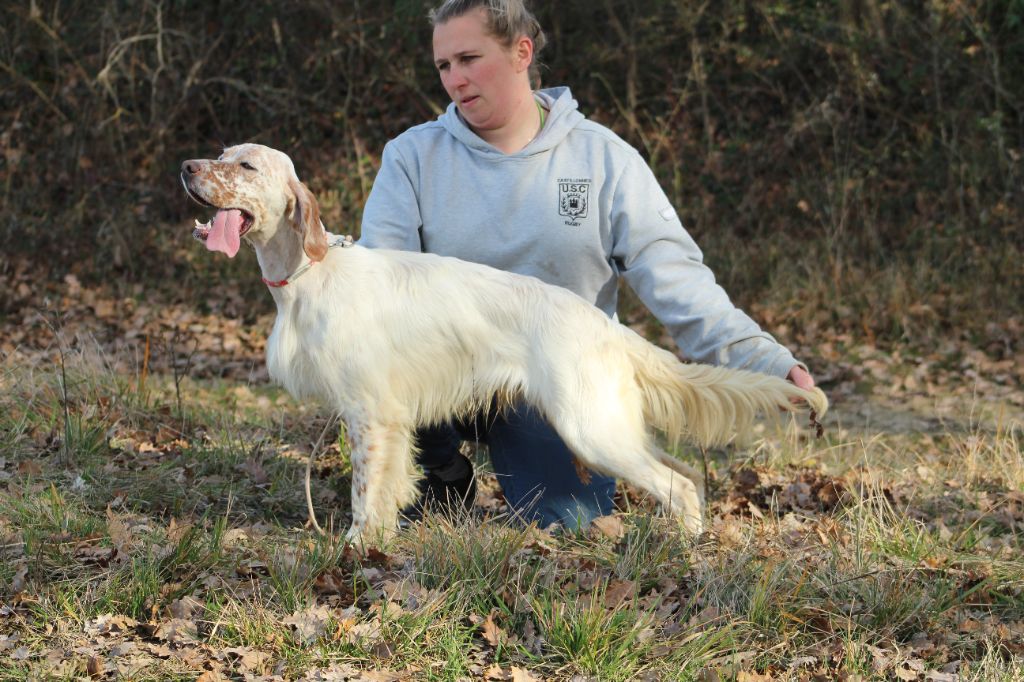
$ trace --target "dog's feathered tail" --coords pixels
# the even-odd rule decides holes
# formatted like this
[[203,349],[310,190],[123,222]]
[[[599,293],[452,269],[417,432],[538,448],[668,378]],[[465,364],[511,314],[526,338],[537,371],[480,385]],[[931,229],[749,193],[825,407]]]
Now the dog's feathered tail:
[[755,372],[702,365],[681,363],[672,353],[649,344],[630,330],[624,330],[626,352],[634,368],[636,380],[642,393],[645,422],[665,433],[673,444],[683,439],[705,447],[721,446],[738,433],[746,432],[759,414],[771,417],[781,410],[790,411],[802,410],[809,406],[819,418],[828,410],[828,400],[820,389],[804,390],[781,378]]

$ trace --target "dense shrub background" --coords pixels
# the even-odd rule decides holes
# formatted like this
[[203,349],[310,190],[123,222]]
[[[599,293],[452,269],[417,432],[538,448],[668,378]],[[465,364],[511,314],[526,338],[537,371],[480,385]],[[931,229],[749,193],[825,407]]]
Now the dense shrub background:
[[[888,316],[872,333],[907,336],[917,327],[940,331],[967,312],[981,321],[1022,306],[1024,103],[1024,0],[787,2],[651,0],[564,0],[537,5],[551,42],[543,55],[545,84],[570,84],[585,114],[613,128],[643,152],[720,274],[742,302],[758,301],[797,315],[802,305],[830,306],[837,324],[860,330],[869,316]],[[330,229],[354,233],[385,140],[434,115],[447,103],[431,64],[426,1],[302,0],[291,2],[7,0],[0,11],[0,268],[37,267],[42,274],[138,280],[186,276],[187,221],[193,212],[178,186],[177,169],[182,159],[215,154],[220,146],[250,139],[288,150],[320,199]],[[800,289],[810,292],[800,304],[792,299]],[[885,301],[869,285],[886,286]]]

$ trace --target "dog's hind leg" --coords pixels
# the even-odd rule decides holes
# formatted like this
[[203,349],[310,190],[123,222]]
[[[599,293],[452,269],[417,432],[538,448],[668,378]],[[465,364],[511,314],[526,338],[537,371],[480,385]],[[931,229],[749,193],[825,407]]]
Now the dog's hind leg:
[[696,535],[703,531],[703,486],[698,478],[666,465],[661,460],[669,457],[650,442],[628,443],[606,439],[605,434],[595,434],[594,438],[568,439],[567,443],[584,465],[597,471],[626,481],[652,494],[667,512],[678,517],[688,531]]
[[351,451],[352,475],[352,525],[346,537],[354,545],[385,538],[396,530],[399,510],[416,499],[416,470],[413,458],[413,442],[412,429],[404,426],[389,425],[346,415]]
[[591,385],[585,390],[560,392],[562,396],[587,396],[587,400],[579,399],[562,400],[550,418],[555,429],[582,463],[593,470],[625,480],[651,493],[668,512],[679,517],[688,531],[698,535],[703,529],[702,507],[703,491],[695,471],[658,449],[643,422],[639,391],[631,381],[617,380],[610,371],[596,378],[591,374]]
[[652,443],[648,451],[660,462],[682,476],[694,483],[700,504],[703,508],[705,501],[704,476],[692,466],[674,457]]

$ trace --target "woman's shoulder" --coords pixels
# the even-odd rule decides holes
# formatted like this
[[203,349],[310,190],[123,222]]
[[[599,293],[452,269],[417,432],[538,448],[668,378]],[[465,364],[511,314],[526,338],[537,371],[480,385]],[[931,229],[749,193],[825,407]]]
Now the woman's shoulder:
[[610,154],[630,156],[637,153],[635,149],[609,128],[587,117],[579,108],[579,104],[567,86],[557,86],[538,91],[537,96],[551,111],[551,117],[556,128],[561,129],[571,143],[587,146],[598,146],[606,148]]
[[383,151],[384,156],[401,165],[418,165],[423,158],[429,158],[438,154],[444,138],[447,134],[442,124],[435,120],[413,126],[400,133],[385,144]]
[[638,153],[636,149],[617,134],[609,128],[588,118],[586,118],[576,125],[575,131],[598,143],[602,143],[608,145],[612,150],[629,154],[634,154]]
[[439,138],[445,134],[445,129],[441,121],[435,119],[410,127],[395,137],[391,139],[388,144],[397,146],[421,144]]
[[588,119],[584,119],[576,124],[566,137],[569,148],[573,154],[602,159],[607,173],[612,176],[626,171],[636,165],[637,160],[643,161],[639,151],[606,126]]

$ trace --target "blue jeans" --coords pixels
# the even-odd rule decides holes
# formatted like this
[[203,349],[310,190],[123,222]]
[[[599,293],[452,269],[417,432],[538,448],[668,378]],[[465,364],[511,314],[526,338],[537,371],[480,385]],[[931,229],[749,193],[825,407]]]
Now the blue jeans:
[[521,403],[511,409],[482,416],[467,424],[454,423],[420,429],[416,434],[419,451],[418,461],[422,466],[435,469],[442,468],[456,456],[462,440],[474,440],[488,444],[493,468],[502,487],[506,500],[515,514],[527,522],[537,521],[542,528],[557,522],[570,529],[586,527],[593,518],[612,513],[616,479],[591,472],[590,484],[584,484],[579,477],[570,451],[555,431],[537,411]]

